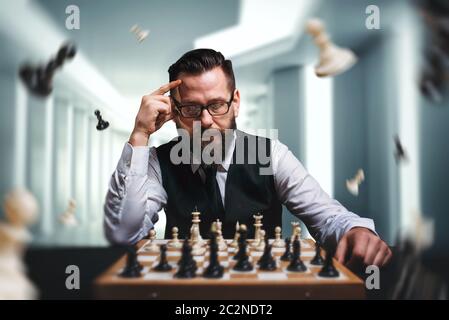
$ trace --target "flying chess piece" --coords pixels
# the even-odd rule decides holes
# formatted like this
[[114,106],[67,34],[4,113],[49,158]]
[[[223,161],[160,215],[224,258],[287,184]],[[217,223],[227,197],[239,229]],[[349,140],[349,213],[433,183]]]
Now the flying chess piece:
[[395,153],[394,155],[397,163],[404,162],[408,161],[408,157],[398,136],[397,135],[394,137],[395,149]]
[[287,268],[288,271],[297,272],[303,272],[307,270],[306,266],[305,266],[300,257],[300,241],[298,237],[296,237],[293,242],[293,252],[291,261]]
[[238,244],[239,232],[238,233],[239,227],[239,223],[237,220],[236,226],[234,238],[230,245],[230,247],[234,248],[238,248]]
[[31,235],[26,228],[35,222],[38,216],[38,204],[34,196],[28,191],[24,189],[16,189],[6,194],[4,202],[4,210],[6,222],[0,222],[0,300],[28,300],[37,298],[37,290],[27,277],[27,270],[22,260],[26,244],[31,241]]
[[276,262],[273,257],[272,254],[272,245],[268,244],[268,240],[267,239],[265,247],[264,252],[259,261],[258,260],[259,269],[265,271],[272,271],[276,269]]
[[178,262],[178,267],[179,265],[178,271],[173,275],[177,278],[193,278],[196,276],[196,272],[197,268],[196,262],[193,258],[192,253],[192,249],[189,243],[189,239],[185,239],[183,245],[182,250],[182,254],[181,258]]
[[97,118],[98,122],[96,128],[96,129],[100,131],[103,130],[107,129],[109,127],[109,123],[108,121],[104,121],[99,110],[95,110],[95,112],[94,113]]
[[148,36],[150,32],[149,30],[143,30],[136,24],[137,25],[133,25],[130,29],[130,32],[135,34],[139,43],[142,43]]
[[325,27],[322,21],[318,19],[310,19],[307,23],[307,31],[314,39],[315,43],[319,49],[320,57],[319,63],[315,67],[315,72],[318,77],[322,77],[335,76],[344,72],[351,68],[356,63],[357,59],[356,55],[350,50],[345,48],[341,48],[332,43],[329,36],[326,32]]
[[281,227],[277,226],[275,229],[275,239],[272,245],[273,248],[282,248],[284,247],[284,243],[281,238],[281,234],[282,232]]
[[211,236],[210,243],[210,250],[209,263],[203,274],[204,277],[209,278],[223,278],[224,268],[220,263],[218,257],[218,252],[217,233],[213,231]]
[[353,195],[356,196],[358,196],[359,192],[359,185],[364,181],[365,177],[363,169],[359,169],[354,177],[355,178],[349,179],[351,180],[346,180],[346,187],[349,192]]
[[240,233],[239,240],[239,249],[237,254],[238,258],[237,262],[236,263],[233,268],[233,270],[247,272],[253,270],[253,266],[249,260],[249,256],[247,254],[247,230],[245,225],[241,225],[239,233]]
[[166,251],[167,253],[167,246],[163,244],[160,247],[160,260],[158,264],[154,269],[155,271],[166,272],[172,270],[172,266],[168,263],[167,256]]
[[53,78],[56,70],[62,66],[66,60],[73,59],[76,54],[76,48],[72,43],[67,43],[61,46],[56,56],[50,59],[46,65],[33,66],[29,64],[25,64],[20,67],[19,74],[22,81],[30,92],[41,97],[46,97],[51,94],[53,87]]
[[145,249],[146,252],[157,253],[159,253],[159,247],[156,243],[155,241],[156,237],[156,233],[155,229],[151,229],[149,232],[150,246]]
[[315,265],[323,265],[323,260],[321,254],[321,244],[317,241],[315,244],[315,255],[313,259],[311,260],[310,264]]
[[127,258],[126,265],[122,272],[120,274],[121,277],[130,278],[137,278],[141,276],[141,272],[143,268],[138,261],[137,248],[134,246],[130,246],[128,247],[127,248]]
[[172,230],[172,241],[171,239],[168,243],[168,247],[173,248],[180,248],[182,247],[182,243],[179,241],[178,237],[179,231],[177,227],[173,227]]
[[72,227],[78,225],[78,222],[75,215],[76,206],[76,202],[74,199],[70,199],[69,202],[67,210],[62,214],[59,218],[60,223],[66,226]]
[[262,221],[263,215],[257,214],[258,215],[253,215],[254,220],[255,218],[254,228],[255,232],[254,233],[254,240],[252,244],[253,247],[257,247],[259,245],[260,239],[260,231],[263,225],[261,221]]
[[280,260],[285,261],[290,261],[292,257],[291,248],[291,240],[288,236],[285,240],[285,251],[283,255],[281,256]]
[[222,222],[217,219],[217,220],[215,223],[216,228],[217,238],[218,247],[219,251],[223,251],[227,250],[227,245],[222,235]]
[[330,250],[326,250],[326,254],[324,264],[318,275],[322,277],[331,278],[338,277],[339,273],[335,267],[333,263],[333,259],[334,253]]
[[265,230],[260,230],[259,235],[260,236],[259,243],[254,249],[257,251],[263,252],[265,249],[265,244],[266,246],[265,239],[265,234],[266,234]]

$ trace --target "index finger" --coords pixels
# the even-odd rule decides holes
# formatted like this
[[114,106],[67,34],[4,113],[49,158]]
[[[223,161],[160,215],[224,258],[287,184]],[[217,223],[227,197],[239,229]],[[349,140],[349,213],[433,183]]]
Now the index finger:
[[182,80],[178,79],[162,86],[158,89],[154,91],[151,95],[162,95],[173,89],[177,87],[181,84]]

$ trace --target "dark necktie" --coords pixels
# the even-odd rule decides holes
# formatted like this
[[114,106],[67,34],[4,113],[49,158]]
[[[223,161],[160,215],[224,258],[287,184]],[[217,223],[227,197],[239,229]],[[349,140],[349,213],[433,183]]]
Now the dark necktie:
[[205,185],[208,196],[211,209],[211,213],[214,220],[218,218],[222,221],[224,220],[225,211],[223,205],[222,201],[219,187],[216,179],[217,167],[216,165],[208,165],[203,167],[206,177]]

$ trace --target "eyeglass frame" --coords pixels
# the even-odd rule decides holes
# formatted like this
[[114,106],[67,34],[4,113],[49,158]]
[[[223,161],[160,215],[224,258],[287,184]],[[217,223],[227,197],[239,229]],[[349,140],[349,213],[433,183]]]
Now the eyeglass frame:
[[[210,115],[210,116],[215,117],[223,116],[224,115],[228,113],[234,99],[234,90],[229,101],[224,101],[214,102],[207,105],[195,104],[183,105],[178,101],[171,95],[170,94],[170,98],[174,101],[175,107],[179,113],[183,118],[188,118],[193,119],[201,117],[201,115],[204,109],[206,109]],[[183,107],[187,107],[189,106],[201,106],[201,110],[198,117],[187,117],[183,115],[181,110]],[[225,113],[218,115],[212,115],[208,108],[212,105],[216,104],[221,102],[226,103],[227,107],[227,109]]]

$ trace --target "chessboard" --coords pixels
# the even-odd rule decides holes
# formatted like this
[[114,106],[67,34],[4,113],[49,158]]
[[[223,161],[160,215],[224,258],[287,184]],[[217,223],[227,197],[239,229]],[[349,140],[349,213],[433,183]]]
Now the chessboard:
[[[281,261],[280,258],[284,252],[284,248],[272,248],[272,254],[276,262],[276,269],[272,271],[263,271],[258,268],[257,263],[263,253],[254,249],[250,244],[247,250],[250,262],[254,265],[254,270],[244,272],[231,269],[236,262],[233,258],[238,249],[229,246],[232,240],[225,240],[229,248],[218,252],[218,260],[224,268],[223,278],[215,279],[205,278],[201,275],[209,262],[209,251],[200,256],[193,256],[197,264],[196,278],[182,279],[174,277],[178,267],[178,262],[181,257],[181,249],[167,248],[166,256],[169,264],[173,267],[171,271],[165,272],[154,271],[154,267],[158,264],[159,253],[149,252],[150,242],[154,241],[159,245],[167,244],[168,240],[143,240],[138,243],[137,259],[143,268],[138,278],[126,278],[120,276],[126,264],[126,254],[104,273],[97,278],[94,284],[96,299],[192,299],[196,300],[223,299],[362,299],[366,296],[363,281],[334,259],[333,263],[339,274],[336,278],[319,277],[319,272],[322,267],[309,264],[315,255],[315,242],[310,239],[301,239],[301,259],[307,268],[304,272],[291,272],[287,270],[288,261]],[[269,243],[274,242],[270,238]]]

